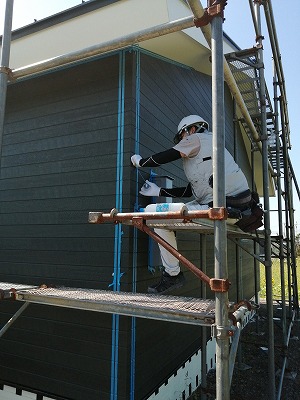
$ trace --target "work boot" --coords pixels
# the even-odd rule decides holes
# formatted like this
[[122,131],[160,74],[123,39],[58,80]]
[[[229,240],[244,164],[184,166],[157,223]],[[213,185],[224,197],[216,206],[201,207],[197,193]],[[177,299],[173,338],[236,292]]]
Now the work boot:
[[162,276],[160,282],[157,283],[148,287],[148,293],[164,294],[174,289],[182,287],[185,283],[185,279],[183,274],[181,271],[178,275],[174,276],[169,275],[166,271],[163,271]]

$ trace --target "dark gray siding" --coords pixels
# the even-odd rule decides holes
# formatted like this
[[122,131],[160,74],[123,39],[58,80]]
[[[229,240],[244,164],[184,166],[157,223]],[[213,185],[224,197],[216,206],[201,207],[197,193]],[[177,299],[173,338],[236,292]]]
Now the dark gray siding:
[[[87,224],[88,211],[102,207],[106,209],[114,206],[115,189],[118,107],[118,57],[95,64],[91,67],[87,64],[9,86],[7,110],[1,169],[1,186],[0,190],[1,212],[0,220],[1,226],[1,274],[6,279],[13,282],[20,279],[33,284],[41,282],[80,286],[89,287],[100,287],[102,283],[107,283],[107,279],[99,265],[99,260],[103,261],[101,267],[109,267],[113,259],[113,241],[108,241],[103,249],[99,243],[99,238],[103,237],[104,230]],[[105,231],[113,229],[107,227]]]
[[[144,157],[169,148],[173,146],[173,138],[177,130],[178,123],[182,117],[191,114],[199,114],[211,124],[212,113],[211,106],[211,77],[177,64],[153,57],[148,54],[142,54],[141,58],[140,111],[140,154]],[[154,382],[163,383],[171,371],[175,371],[177,367],[183,364],[200,346],[201,330],[194,327],[163,322],[137,320],[137,355],[136,382],[137,398],[143,398],[151,388]],[[180,252],[201,269],[201,252],[200,235],[195,233],[177,233],[178,243]],[[228,90],[225,86],[226,103],[225,107],[226,119],[225,127],[226,133],[226,146],[233,155],[237,145],[240,158],[246,157],[245,148],[235,142],[233,122],[233,102]],[[252,297],[254,293],[252,259],[242,250],[242,283],[241,291],[244,296]],[[181,161],[155,168],[155,174],[172,176],[174,186],[182,186],[187,183],[181,167]],[[229,242],[228,247],[229,267],[229,278],[232,283],[229,295],[231,301],[237,301],[237,293],[236,252],[235,245]],[[201,283],[191,272],[183,267],[187,283],[182,289],[173,294],[201,297]],[[155,279],[146,271],[144,258],[138,265],[138,290],[145,290],[145,282],[151,282]],[[214,277],[213,236],[208,236],[207,241],[207,272],[210,277]],[[143,183],[143,179],[149,176],[150,169],[144,169],[138,177],[140,181],[139,188]],[[147,199],[140,197],[139,201],[143,206],[147,203]],[[213,293],[208,289],[208,297],[214,298]],[[161,275],[157,271],[156,279]]]
[[[190,69],[133,49],[13,84],[9,86],[3,147],[0,194],[0,281],[35,284],[42,283],[75,287],[107,289],[112,282],[116,264],[116,251],[120,257],[119,273],[124,273],[120,281],[120,290],[131,291],[136,284],[137,292],[145,292],[148,285],[160,276],[159,270],[154,276],[148,272],[148,237],[138,230],[135,243],[134,228],[122,226],[119,250],[115,249],[115,228],[112,224],[88,225],[88,211],[106,211],[121,206],[123,211],[131,211],[147,204],[147,199],[137,195],[136,188],[141,187],[151,170],[146,169],[137,174],[130,164],[130,156],[137,150],[136,133],[139,137],[139,153],[144,156],[169,148],[179,121],[183,116],[193,113],[202,115],[211,125],[211,78]],[[111,363],[113,356],[117,356],[118,399],[130,399],[130,366],[135,362],[135,399],[142,399],[152,391],[200,347],[201,330],[195,327],[141,319],[137,319],[135,329],[130,318],[120,317],[118,329],[112,331],[113,317],[109,315],[35,305],[31,305],[0,341],[0,368],[1,380],[75,400],[110,399],[111,383]],[[180,251],[199,267],[202,251],[198,233],[178,234]],[[173,176],[175,187],[187,184],[179,161],[156,169],[156,174]],[[233,108],[230,94],[226,92],[226,142],[230,151],[234,153]],[[185,271],[187,285],[173,294],[201,297],[201,284],[190,271]],[[17,309],[19,304],[0,303],[0,323],[4,324]],[[233,283],[230,298],[236,300],[234,252],[230,252],[229,268]],[[207,247],[207,266],[209,275],[213,275],[212,236]],[[253,292],[252,282],[246,282],[244,293],[250,296]],[[116,347],[112,348],[112,335],[118,339]],[[136,116],[140,130],[136,132]],[[136,337],[132,345],[132,331]],[[249,263],[245,256],[245,268]]]
[[[89,210],[109,210],[116,205],[116,174],[118,139],[119,69],[119,54],[107,58],[48,74],[11,85],[8,90],[7,108],[1,170],[0,205],[1,209],[0,275],[2,281],[107,289],[112,280],[114,261],[114,226],[94,226],[87,223]],[[67,310],[41,306],[30,306],[0,341],[0,367],[3,380],[72,399],[88,399],[110,398],[110,374],[112,351],[111,339],[112,316],[74,310]],[[120,318],[120,366],[126,371],[127,318]],[[6,322],[20,304],[1,304],[0,308],[1,325]],[[127,379],[125,373],[120,379],[120,392],[124,394]],[[127,102],[130,109],[125,109],[125,122],[130,125],[131,102]],[[128,197],[129,187],[123,191]],[[128,68],[131,83],[130,63]]]
[[[1,381],[14,385],[43,392],[53,396],[58,395],[65,399],[98,399],[100,392],[103,399],[109,399],[110,385],[109,373],[111,358],[111,343],[110,339],[111,321],[111,316],[73,310],[66,312],[62,309],[32,305],[26,311],[2,338],[0,343],[1,359],[0,369],[1,373]],[[16,311],[19,305],[13,304],[0,304],[1,316],[1,325]]]

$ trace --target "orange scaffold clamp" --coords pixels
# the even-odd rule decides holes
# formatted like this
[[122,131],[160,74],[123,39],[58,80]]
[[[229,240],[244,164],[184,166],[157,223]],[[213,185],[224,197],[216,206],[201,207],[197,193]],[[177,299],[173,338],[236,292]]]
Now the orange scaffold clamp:
[[196,27],[201,27],[207,25],[211,22],[213,18],[217,16],[221,16],[223,20],[224,18],[224,9],[227,3],[227,0],[208,0],[208,7],[204,9],[204,14],[199,18],[194,18],[194,23]]

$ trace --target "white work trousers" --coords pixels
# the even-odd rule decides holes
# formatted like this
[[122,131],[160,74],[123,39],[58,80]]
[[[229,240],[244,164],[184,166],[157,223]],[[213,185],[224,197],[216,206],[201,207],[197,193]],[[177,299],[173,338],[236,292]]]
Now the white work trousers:
[[[178,275],[180,271],[180,267],[178,259],[175,257],[161,245],[158,244],[160,251],[161,258],[163,266],[165,270],[169,275],[174,276]],[[157,228],[153,230],[162,238],[173,247],[178,250],[177,243],[174,231],[165,229],[157,229]],[[200,205],[196,200],[186,203],[186,207],[190,210],[205,210],[209,209],[209,205]]]

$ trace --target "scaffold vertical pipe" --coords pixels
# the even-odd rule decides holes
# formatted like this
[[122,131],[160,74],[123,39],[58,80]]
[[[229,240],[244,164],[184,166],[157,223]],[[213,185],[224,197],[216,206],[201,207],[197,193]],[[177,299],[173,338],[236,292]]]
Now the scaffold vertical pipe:
[[[237,239],[237,242],[235,246],[236,256],[236,280],[237,284],[236,291],[236,301],[237,303],[242,299],[244,298],[243,293],[242,270],[241,253],[241,241]],[[240,368],[242,363],[242,344],[238,339],[236,344],[237,348],[235,352],[237,354],[237,358],[238,368]],[[229,364],[230,372],[230,382],[232,381],[232,377],[235,357],[234,357],[232,362],[232,358],[231,360],[233,349],[232,351],[232,346],[231,344],[230,353],[230,366]],[[235,338],[235,336],[239,338],[240,334],[236,332],[234,336]]]
[[275,125],[274,123],[276,146],[276,169],[277,173],[276,178],[277,189],[278,223],[279,247],[279,260],[280,266],[281,288],[282,314],[282,323],[283,345],[284,347],[286,344],[286,312],[285,279],[284,251],[283,242],[283,224],[282,211],[283,213],[282,204],[282,196],[281,173],[281,160],[280,153],[281,155],[280,147],[279,130],[278,95],[278,81],[276,71],[274,67],[273,87],[274,95],[274,107]]
[[[225,207],[225,154],[224,91],[223,45],[223,20],[222,16],[218,15],[213,18],[211,23],[212,33],[211,45],[212,53],[212,83],[213,149],[213,175],[215,183],[213,189],[213,203],[214,207]],[[230,398],[229,359],[229,341],[228,330],[229,326],[228,315],[228,292],[216,292],[215,296],[216,334],[216,400],[226,400]],[[214,238],[215,242],[214,249],[215,277],[219,279],[227,279],[228,275],[227,266],[227,246],[226,223],[223,219],[223,221],[215,221]]]
[[288,145],[286,127],[283,102],[283,98],[281,98],[281,108],[282,134],[283,155],[284,165],[284,182],[285,186],[284,190],[285,194],[286,223],[286,233],[289,252],[288,258],[290,267],[290,271],[292,279],[291,283],[292,287],[292,304],[298,315],[299,311],[298,286],[297,284],[296,257],[295,241],[294,216],[293,198],[292,191],[292,176],[291,171],[289,166],[288,153]]
[[265,13],[265,17],[268,29],[274,62],[275,67],[282,100],[281,105],[284,118],[283,117],[282,122],[284,121],[286,129],[286,137],[288,145],[290,146],[290,132],[289,119],[287,107],[287,101],[285,85],[285,79],[282,65],[281,61],[281,57],[277,35],[276,30],[276,26],[273,13],[272,4],[271,0],[262,2],[264,9]]
[[11,37],[12,21],[13,13],[13,6],[14,0],[6,0],[6,7],[5,12],[4,27],[2,41],[2,45],[0,61],[0,165],[1,167],[2,144],[3,140],[4,122],[7,87],[9,68],[10,49]]
[[[207,400],[206,390],[207,386],[207,331],[208,327],[202,326],[201,349],[201,389],[202,387],[201,394],[201,400]],[[207,244],[206,235],[202,234],[200,235],[201,251],[201,260],[202,272],[206,273],[207,258],[206,254],[207,248]],[[207,286],[204,281],[201,281],[201,297],[205,300],[207,297]]]
[[[270,218],[269,184],[268,163],[268,143],[267,126],[266,103],[266,93],[264,73],[264,68],[260,66],[259,71],[260,93],[261,115],[261,122],[262,158],[262,164],[264,196],[264,217],[265,239],[265,264],[266,286],[266,296],[268,319],[268,382],[269,400],[275,400],[275,369],[274,346],[274,335],[273,312],[272,264],[271,253],[271,241]],[[261,30],[261,24],[260,5],[257,1],[255,4],[255,10],[256,22],[258,30],[257,35],[257,43],[259,60],[261,65],[263,66],[263,50],[262,42],[263,38]]]

